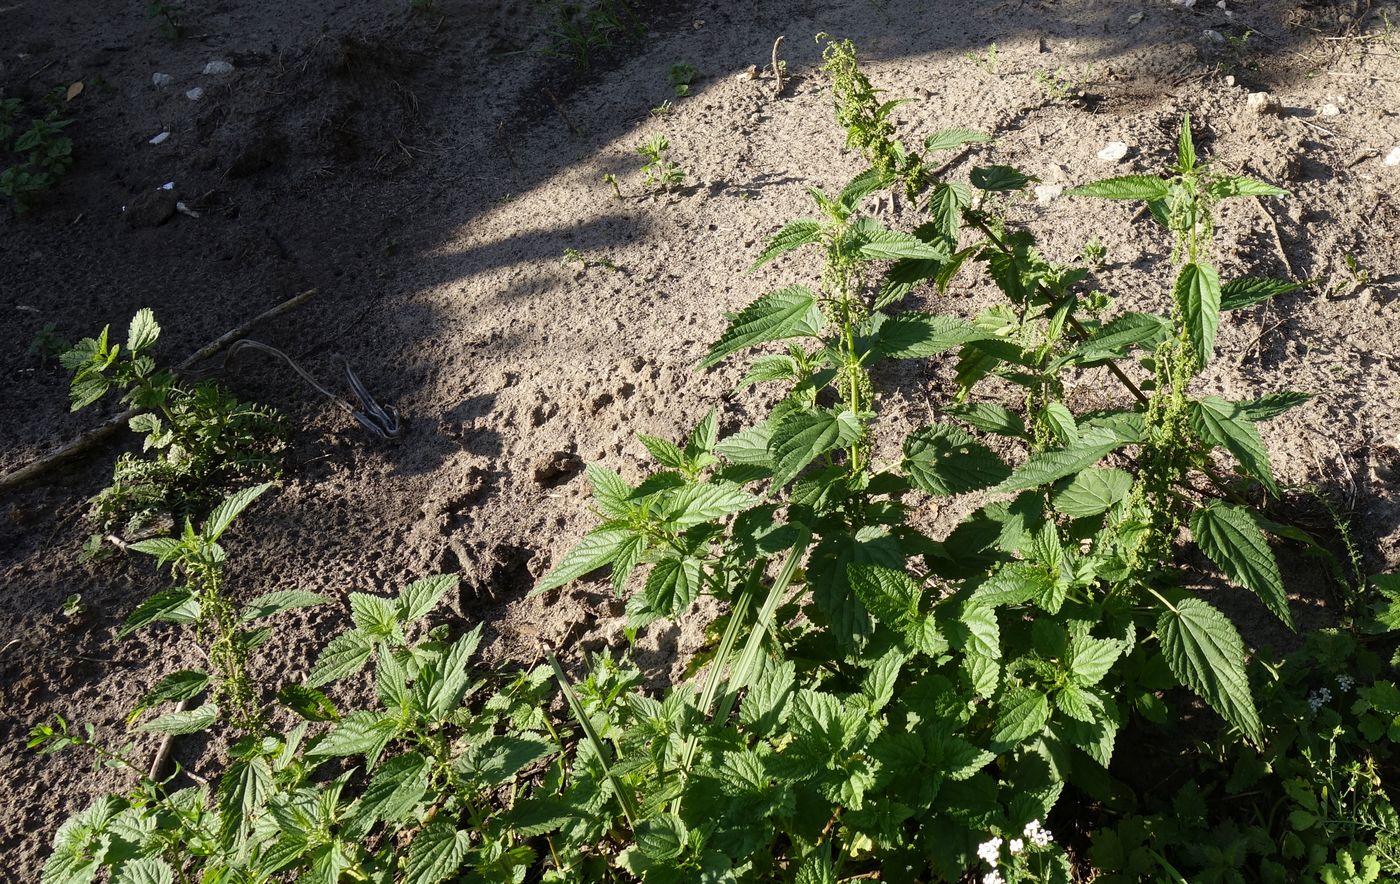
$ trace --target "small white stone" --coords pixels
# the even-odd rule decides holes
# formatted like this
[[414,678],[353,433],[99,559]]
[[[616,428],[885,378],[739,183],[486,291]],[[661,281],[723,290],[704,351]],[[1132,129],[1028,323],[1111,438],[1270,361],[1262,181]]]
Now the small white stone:
[[1129,27],[1133,27],[1142,22],[1145,16],[1145,15],[1141,10],[1130,15],[1127,19],[1127,24]]
[[1171,0],[1172,4],[1187,9],[1192,8],[1196,5],[1196,0]]
[[164,131],[150,138],[148,144],[159,145],[169,138],[171,133],[167,131]]
[[1225,41],[1224,35],[1217,31],[1211,29],[1207,29],[1202,32],[1203,38],[1208,42],[1219,45],[1223,45]]
[[192,101],[199,101],[204,95],[204,89],[200,87],[194,87],[187,91],[185,94],[188,99]]
[[1229,87],[1234,87],[1237,81],[1235,75],[1227,75],[1224,79],[1225,85]]
[[1384,164],[1388,166],[1400,166],[1400,146],[1395,146],[1384,159]]
[[1323,105],[1320,110],[1321,116],[1328,117],[1332,117],[1340,115],[1341,111],[1337,105],[1329,103]]
[[1063,194],[1065,188],[1063,185],[1051,184],[1042,184],[1034,187],[1034,192],[1037,203],[1042,206],[1048,206]]
[[175,186],[175,181],[169,181],[160,186],[159,190],[164,190],[169,191],[174,190]]
[[1106,144],[1105,147],[1098,152],[1097,156],[1100,160],[1116,162],[1122,160],[1127,156],[1129,148],[1126,143],[1114,141]]
[[1277,100],[1269,93],[1265,91],[1248,93],[1246,104],[1247,109],[1262,114],[1278,112],[1279,106]]
[[160,88],[166,87],[172,83],[174,78],[168,74],[160,72],[154,72],[151,77],[153,85]]
[[207,63],[203,70],[204,75],[224,75],[233,72],[234,67],[231,63],[221,60],[214,60]]

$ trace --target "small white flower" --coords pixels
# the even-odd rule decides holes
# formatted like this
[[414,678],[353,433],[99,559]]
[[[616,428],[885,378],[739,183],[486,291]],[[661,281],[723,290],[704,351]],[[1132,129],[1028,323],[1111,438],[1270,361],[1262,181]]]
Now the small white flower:
[[985,875],[982,880],[983,884],[1005,884],[1005,880],[998,870],[993,870]]
[[1053,837],[1051,833],[1042,827],[1038,819],[1027,823],[1024,829],[1024,835],[1035,847],[1044,847],[1053,842]]
[[1355,680],[1348,675],[1343,674],[1337,677],[1337,685],[1342,692],[1350,691],[1355,686]]
[[1324,687],[1316,690],[1309,696],[1308,703],[1310,710],[1315,713],[1324,705],[1328,703],[1332,697],[1330,690]]
[[996,866],[1000,856],[1000,849],[1003,843],[1003,839],[999,837],[994,837],[978,846],[977,852],[978,856],[984,861],[992,866]]
[[1014,838],[1009,841],[1009,849],[1012,854],[1018,854],[1024,849],[1024,841],[1019,838]]

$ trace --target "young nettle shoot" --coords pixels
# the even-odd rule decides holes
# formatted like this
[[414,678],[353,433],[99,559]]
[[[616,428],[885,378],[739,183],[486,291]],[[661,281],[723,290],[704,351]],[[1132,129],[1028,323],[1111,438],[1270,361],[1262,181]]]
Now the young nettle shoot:
[[670,66],[668,78],[676,97],[683,97],[688,95],[692,84],[699,74],[698,70],[692,65],[683,63]]
[[621,201],[623,197],[617,176],[611,173],[607,173],[602,176],[601,180],[611,186],[615,199]]
[[647,160],[642,168],[645,187],[666,190],[683,182],[686,174],[680,166],[666,158],[665,154],[670,148],[669,142],[663,135],[655,134],[648,141],[637,147],[637,152]]

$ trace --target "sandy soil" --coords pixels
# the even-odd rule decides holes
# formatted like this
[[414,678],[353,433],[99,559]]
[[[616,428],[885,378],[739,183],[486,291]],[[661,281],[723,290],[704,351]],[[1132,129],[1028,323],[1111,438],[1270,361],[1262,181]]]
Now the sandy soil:
[[[65,376],[25,350],[45,322],[72,341],[151,305],[166,329],[160,353],[172,361],[301,290],[320,289],[308,305],[253,332],[330,379],[339,353],[409,421],[398,444],[378,443],[279,368],[250,356],[233,374],[211,365],[239,393],[283,408],[297,429],[286,480],[230,533],[230,585],[240,598],[292,585],[340,597],[351,591],[390,591],[426,572],[461,571],[464,590],[443,615],[487,623],[493,661],[532,661],[542,639],[580,653],[620,642],[620,605],[601,581],[531,600],[525,591],[593,522],[577,468],[540,482],[536,468],[563,452],[639,477],[645,452],[632,433],[678,437],[714,403],[727,430],[741,426],[763,403],[758,394],[729,396],[741,365],[698,375],[692,367],[733,310],[774,286],[810,278],[813,267],[797,257],[745,274],[764,238],[809,209],[805,187],[837,188],[862,167],[836,129],[814,34],[853,38],[877,86],[916,101],[899,108],[900,131],[911,141],[948,124],[981,127],[998,140],[948,170],[963,179],[974,162],[1013,163],[1053,185],[1164,167],[1182,111],[1193,113],[1202,152],[1220,167],[1271,179],[1296,193],[1288,202],[1239,201],[1222,211],[1217,257],[1223,272],[1321,278],[1323,284],[1229,317],[1202,389],[1241,397],[1297,388],[1317,397],[1264,429],[1283,481],[1320,487],[1349,507],[1370,569],[1392,569],[1400,555],[1400,168],[1382,160],[1400,141],[1400,33],[1388,33],[1381,12],[1400,22],[1396,4],[1257,2],[1187,8],[1168,2],[701,2],[643,11],[649,30],[582,73],[542,53],[547,13],[531,4],[446,0],[426,16],[394,3],[313,0],[287,9],[235,2],[195,4],[184,40],[163,39],[138,3],[0,4],[0,95],[30,95],[84,80],[71,106],[78,162],[54,198],[29,220],[0,217],[0,336],[0,471],[17,467],[100,418],[67,413]],[[79,565],[87,499],[106,483],[117,448],[105,449],[0,499],[0,848],[17,880],[33,880],[56,824],[118,779],[27,754],[22,735],[55,713],[92,724],[116,745],[127,741],[123,713],[149,685],[196,653],[174,630],[114,644],[115,625],[162,581],[146,560]],[[1120,205],[1062,199],[1016,206],[1052,258],[1070,259],[1096,234],[1108,249],[1100,282],[1126,310],[1163,302],[1168,245],[1149,220]],[[951,389],[950,364],[937,360],[890,369],[879,378],[892,439],[929,418]],[[300,677],[319,644],[349,621],[339,605],[293,617],[260,658],[269,683]],[[641,639],[642,662],[661,678],[674,672],[703,639],[704,612]],[[671,195],[645,195],[634,147],[654,131],[666,134],[688,179]],[[947,299],[924,297],[928,308],[970,315],[990,301],[988,287],[966,270]],[[169,180],[199,218],[122,214]],[[702,76],[664,117],[648,113],[671,94],[666,72],[676,62],[695,65]],[[770,77],[737,76],[764,63],[778,34],[793,79],[778,99]],[[1298,569],[1297,602],[1325,606],[1328,591],[1318,569]],[[1036,81],[1038,71],[1083,84],[1087,101],[1057,101]],[[1365,288],[1327,291],[1350,253],[1372,276]],[[1088,407],[1106,395],[1104,378],[1089,374],[1071,394]],[[1248,92],[1271,92],[1282,111],[1262,115],[1246,107]],[[1110,140],[1131,146],[1121,164],[1095,157]],[[618,267],[563,265],[566,248]],[[70,620],[59,609],[77,591],[88,613]],[[958,512],[929,509],[926,520],[945,530]],[[912,214],[886,199],[881,210],[906,227]],[[232,62],[232,74],[201,74],[212,59]],[[621,202],[599,178],[610,172],[622,182]],[[200,745],[187,740],[179,752],[196,766]]]

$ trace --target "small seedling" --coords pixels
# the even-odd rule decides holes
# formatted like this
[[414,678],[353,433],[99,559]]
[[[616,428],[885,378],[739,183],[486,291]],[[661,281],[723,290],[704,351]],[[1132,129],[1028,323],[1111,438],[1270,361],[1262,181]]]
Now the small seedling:
[[978,53],[970,51],[964,55],[965,59],[975,66],[981,68],[989,73],[994,74],[998,73],[998,46],[994,41],[984,52]]
[[29,343],[27,350],[30,355],[35,356],[42,362],[46,363],[57,360],[72,347],[71,343],[57,332],[57,327],[55,323],[49,322],[37,331]]
[[620,268],[608,258],[591,259],[575,248],[565,248],[561,262],[561,266],[567,266],[571,263],[578,263],[583,271],[593,267],[602,267],[614,272],[619,272]]
[[1058,103],[1070,103],[1082,100],[1085,95],[1081,83],[1070,76],[1062,66],[1052,74],[1044,70],[1038,70],[1033,73],[1033,80],[1039,85],[1046,96],[1052,101]]
[[1354,255],[1347,253],[1342,257],[1345,273],[1332,277],[1324,291],[1324,296],[1328,299],[1339,299],[1353,296],[1365,290],[1372,283],[1372,274]]
[[650,109],[650,114],[655,117],[665,116],[671,112],[673,108],[673,102],[669,99],[663,101],[658,105]]
[[28,128],[21,132],[19,119],[23,106],[19,99],[13,98],[0,100],[0,182],[0,193],[10,198],[15,213],[21,215],[31,210],[43,194],[52,189],[72,165],[73,142],[61,132],[74,121],[61,115],[64,104],[64,89],[51,91],[44,101],[51,107],[45,115],[31,117]]
[[65,618],[74,619],[78,617],[84,613],[86,607],[82,601],[82,597],[80,593],[74,593],[66,598],[61,608],[61,612]]
[[689,94],[690,87],[699,74],[698,70],[694,66],[687,64],[675,64],[669,70],[668,77],[677,97],[683,97]]
[[182,36],[184,30],[183,17],[184,10],[182,3],[165,0],[149,0],[146,7],[147,17],[155,21],[160,30],[168,39],[177,40]]
[[679,165],[667,159],[664,155],[670,148],[669,142],[663,135],[655,134],[645,143],[637,147],[637,151],[647,160],[642,170],[644,174],[644,184],[649,188],[668,189],[681,183],[685,177],[685,172]]
[[608,173],[603,175],[601,180],[611,186],[613,190],[615,199],[621,201],[623,198],[618,179],[614,174]]
[[1107,251],[1100,237],[1096,235],[1085,243],[1080,254],[1080,261],[1090,269],[1095,270],[1101,269],[1105,264]]

